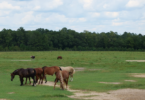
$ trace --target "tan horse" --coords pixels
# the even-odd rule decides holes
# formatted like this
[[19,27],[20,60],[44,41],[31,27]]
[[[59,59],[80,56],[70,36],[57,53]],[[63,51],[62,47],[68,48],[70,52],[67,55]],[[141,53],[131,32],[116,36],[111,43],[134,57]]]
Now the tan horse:
[[[62,69],[60,67],[56,66],[49,67],[45,66],[43,68],[42,66],[43,72],[43,78],[45,78],[45,84],[47,82],[46,75],[47,74],[48,75],[52,75],[52,77],[54,73],[55,75],[55,73],[60,71]],[[42,80],[43,82],[43,79]]]
[[69,66],[67,67],[61,67],[61,69],[66,71],[69,72],[70,77],[70,81],[73,81],[73,74],[75,73],[75,69],[73,67]]
[[55,73],[56,77],[54,87],[55,90],[55,86],[58,81],[59,79],[60,81],[60,88],[64,90],[64,82],[66,85],[66,90],[67,88],[69,76],[69,72],[64,70],[62,71],[60,71]]

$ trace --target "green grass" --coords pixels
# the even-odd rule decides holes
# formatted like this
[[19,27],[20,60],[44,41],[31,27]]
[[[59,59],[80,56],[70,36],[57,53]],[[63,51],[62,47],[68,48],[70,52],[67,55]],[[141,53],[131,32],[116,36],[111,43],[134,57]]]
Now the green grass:
[[[68,83],[71,88],[74,89],[79,89],[84,90],[101,92],[105,91],[114,90],[125,88],[132,88],[145,89],[145,79],[143,78],[138,78],[129,76],[130,73],[144,73],[145,71],[145,62],[127,62],[124,60],[144,60],[145,58],[145,52],[121,52],[117,51],[113,52],[109,51],[86,51],[82,52],[78,51],[43,51],[39,52],[0,52],[0,80],[1,78],[0,87],[0,98],[3,98],[17,100],[34,100],[32,99],[39,100],[48,100],[46,99],[55,100],[68,100],[72,100],[66,96],[74,94],[70,92],[65,90],[63,91],[58,88],[55,89],[57,90],[53,90],[53,87],[47,86],[38,85],[34,87],[30,85],[20,86],[20,82],[18,76],[15,77],[13,81],[10,81],[10,73],[19,68],[34,68],[46,66],[66,66],[81,67],[85,68],[85,71],[80,71],[75,73],[74,76],[74,81]],[[31,60],[30,57],[31,55],[35,55],[37,59],[30,61],[11,61],[14,60]],[[119,82],[122,84],[103,84],[98,82]],[[54,81],[55,77],[56,76],[47,76],[47,80],[50,81]],[[61,60],[57,60],[57,56],[61,56],[64,58]],[[137,82],[128,82],[123,80],[134,80]],[[88,69],[99,69],[97,70],[91,70],[91,71]],[[13,95],[8,93],[13,92]]]

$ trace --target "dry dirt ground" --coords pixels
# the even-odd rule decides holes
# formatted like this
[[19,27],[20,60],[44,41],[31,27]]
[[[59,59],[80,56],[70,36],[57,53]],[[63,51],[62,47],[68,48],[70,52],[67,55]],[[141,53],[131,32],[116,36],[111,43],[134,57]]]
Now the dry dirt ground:
[[128,62],[145,62],[145,60],[125,60]]
[[[74,94],[70,96],[67,97],[71,98],[76,99],[86,100],[84,99],[89,100],[145,100],[145,90],[137,89],[132,89],[126,88],[128,89],[123,89],[115,90],[107,92],[101,92],[91,91],[75,90],[71,89],[68,85],[68,88],[66,90],[71,92]],[[136,77],[145,77],[145,74],[141,74],[133,73],[135,74],[130,74],[131,76]],[[99,83],[106,84],[122,84],[118,82],[109,82],[111,83],[105,82],[101,82]],[[54,82],[48,82],[42,85],[54,86]],[[79,71],[83,71],[86,69],[84,68],[79,67],[79,68],[74,69],[77,71],[75,72]],[[135,80],[123,80],[125,81],[136,82]],[[59,87],[59,85],[56,85],[56,87]]]

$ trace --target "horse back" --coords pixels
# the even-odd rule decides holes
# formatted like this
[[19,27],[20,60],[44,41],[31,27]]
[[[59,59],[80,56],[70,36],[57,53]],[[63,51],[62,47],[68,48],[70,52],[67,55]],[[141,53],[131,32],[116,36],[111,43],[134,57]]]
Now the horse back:
[[69,77],[69,72],[65,70],[63,70],[62,73],[64,79],[68,79]]
[[35,76],[36,72],[33,68],[28,68],[26,69],[21,69],[19,73],[20,76],[23,77],[28,77]]
[[35,68],[36,74],[40,74],[38,75],[43,74],[43,69],[41,68]]
[[42,67],[42,68],[45,74],[52,75],[61,70],[60,69],[58,66],[47,67],[46,66]]

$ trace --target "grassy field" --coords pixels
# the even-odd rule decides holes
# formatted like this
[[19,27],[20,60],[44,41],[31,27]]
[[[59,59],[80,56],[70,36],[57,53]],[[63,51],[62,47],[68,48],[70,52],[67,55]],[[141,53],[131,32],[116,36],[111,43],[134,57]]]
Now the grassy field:
[[[17,75],[12,82],[10,79],[10,73],[12,73],[15,69],[22,68],[34,68],[46,66],[71,66],[75,68],[81,67],[86,69],[83,71],[79,71],[74,74],[74,80],[73,82],[69,82],[69,85],[71,89],[77,89],[84,90],[101,92],[105,91],[114,90],[125,88],[132,88],[145,89],[145,79],[143,78],[139,78],[133,77],[128,74],[133,73],[144,73],[145,71],[145,62],[127,62],[124,60],[144,60],[145,58],[145,52],[133,52],[101,51],[67,51],[42,51],[38,52],[0,52],[0,80],[1,78],[0,85],[0,99],[5,98],[5,99],[20,100],[48,100],[46,99],[53,100],[73,100],[67,97],[67,96],[73,94],[70,92],[65,90],[63,91],[58,88],[55,89],[57,90],[53,90],[53,87],[38,85],[36,87],[32,87],[31,85],[20,86],[20,85],[19,77]],[[123,84],[103,84],[98,82],[119,82]],[[54,81],[55,76],[47,76],[47,80],[50,81]],[[31,54],[36,56],[36,60],[31,60],[30,58]],[[57,56],[61,56],[64,58],[61,60],[57,60]],[[137,82],[129,82],[124,80],[134,80]],[[26,61],[21,61],[24,60]]]

